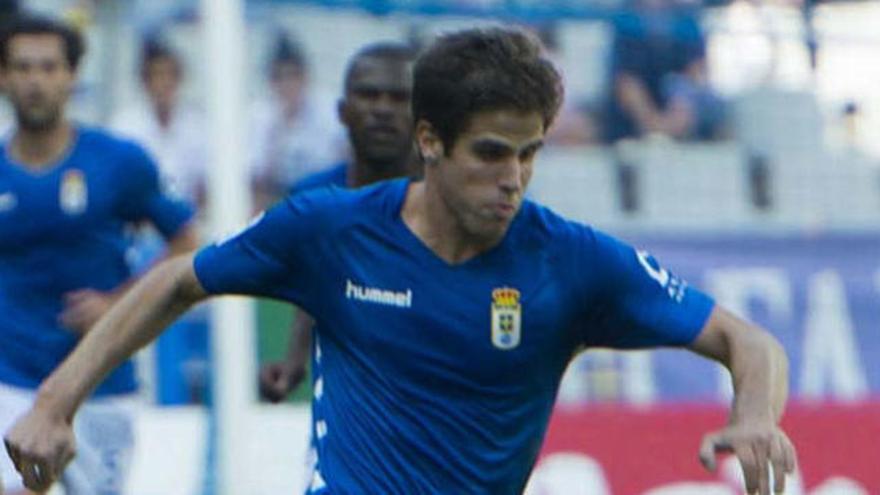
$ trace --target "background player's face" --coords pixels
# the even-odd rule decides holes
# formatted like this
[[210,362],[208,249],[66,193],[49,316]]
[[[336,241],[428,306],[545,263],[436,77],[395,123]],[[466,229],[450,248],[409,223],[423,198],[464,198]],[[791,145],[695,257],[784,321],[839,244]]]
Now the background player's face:
[[73,88],[75,75],[66,58],[63,38],[53,34],[20,34],[13,37],[8,45],[8,64],[3,73],[5,87],[12,104],[15,108],[18,124],[23,129],[38,130],[47,129],[57,124],[63,115],[64,107]]
[[450,153],[443,155],[441,145],[433,139],[423,140],[422,125],[419,130],[419,140],[423,155],[437,158],[436,164],[426,166],[426,179],[435,180],[448,209],[466,233],[475,237],[490,240],[501,239],[520,207],[527,186],[531,178],[535,155],[542,145],[545,132],[543,118],[538,112],[526,113],[511,110],[482,111],[472,116],[469,124],[457,138]]
[[347,129],[357,158],[373,165],[392,165],[408,158],[412,151],[412,118],[411,114],[412,62],[374,57],[366,57],[357,61],[347,83],[345,98],[339,103],[339,117]]

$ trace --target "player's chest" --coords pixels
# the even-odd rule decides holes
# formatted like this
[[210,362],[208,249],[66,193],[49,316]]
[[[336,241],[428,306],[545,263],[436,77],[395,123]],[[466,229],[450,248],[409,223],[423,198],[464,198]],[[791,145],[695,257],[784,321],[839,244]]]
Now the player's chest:
[[331,310],[339,319],[339,335],[360,352],[392,367],[390,371],[418,377],[419,370],[438,368],[468,377],[477,383],[496,384],[517,379],[551,362],[560,363],[567,360],[575,344],[573,328],[575,320],[574,294],[561,284],[553,259],[537,256],[519,259],[502,257],[459,267],[444,266],[407,253],[393,253],[385,260],[377,249],[359,251],[355,249],[343,257],[342,269],[330,275],[336,296]]
[[6,163],[0,170],[0,247],[12,243],[30,243],[78,235],[109,219],[117,200],[113,193],[114,189],[111,178],[89,166],[65,166],[39,174],[16,169]]

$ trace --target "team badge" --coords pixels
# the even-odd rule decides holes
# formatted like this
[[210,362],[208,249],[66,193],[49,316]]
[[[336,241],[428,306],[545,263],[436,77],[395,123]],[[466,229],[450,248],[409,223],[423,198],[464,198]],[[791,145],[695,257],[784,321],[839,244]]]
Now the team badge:
[[503,350],[509,350],[518,346],[520,342],[521,330],[521,316],[520,293],[517,289],[506,287],[494,289],[492,293],[491,322],[491,339],[494,346]]
[[59,196],[60,209],[69,215],[76,215],[81,214],[86,210],[88,201],[88,192],[85,177],[82,171],[76,169],[72,169],[65,172],[61,181]]

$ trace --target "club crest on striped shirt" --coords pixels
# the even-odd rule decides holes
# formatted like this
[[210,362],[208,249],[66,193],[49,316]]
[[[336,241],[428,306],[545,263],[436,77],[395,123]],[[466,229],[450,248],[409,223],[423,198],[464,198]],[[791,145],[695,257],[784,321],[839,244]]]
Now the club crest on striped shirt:
[[520,343],[521,329],[521,316],[520,293],[517,289],[506,287],[494,289],[492,293],[491,322],[491,337],[492,343],[497,349],[509,350],[517,347]]

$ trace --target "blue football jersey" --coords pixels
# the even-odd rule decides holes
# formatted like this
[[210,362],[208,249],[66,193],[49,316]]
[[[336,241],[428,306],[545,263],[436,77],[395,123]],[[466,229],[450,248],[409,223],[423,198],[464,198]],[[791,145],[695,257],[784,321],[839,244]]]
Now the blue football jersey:
[[[11,161],[6,142],[0,149],[0,382],[35,389],[45,377],[58,366],[77,343],[78,335],[60,325],[58,318],[64,307],[64,294],[84,288],[107,291],[117,288],[129,278],[130,272],[126,259],[130,227],[148,220],[167,238],[173,235],[193,216],[192,208],[161,194],[156,166],[141,148],[130,142],[120,140],[96,129],[76,127],[75,141],[63,159],[41,171],[32,171]],[[111,374],[96,391],[96,395],[126,393],[136,389],[133,366],[128,361]]]
[[316,382],[313,424],[318,460],[311,486],[313,493],[465,493],[510,494],[522,491],[540,448],[561,377],[572,356],[583,347],[629,348],[688,345],[696,337],[712,309],[713,301],[656,264],[653,258],[588,227],[565,220],[537,204],[526,200],[499,246],[454,266],[439,258],[409,230],[400,217],[409,181],[403,178],[356,190],[324,189],[289,197],[236,237],[201,250],[194,261],[197,276],[207,292],[269,296],[298,304],[316,319],[318,378]]
[[317,188],[328,187],[339,187],[343,188],[348,187],[347,170],[348,172],[348,164],[343,162],[328,169],[319,171],[308,175],[297,181],[290,189],[290,194],[296,194]]

